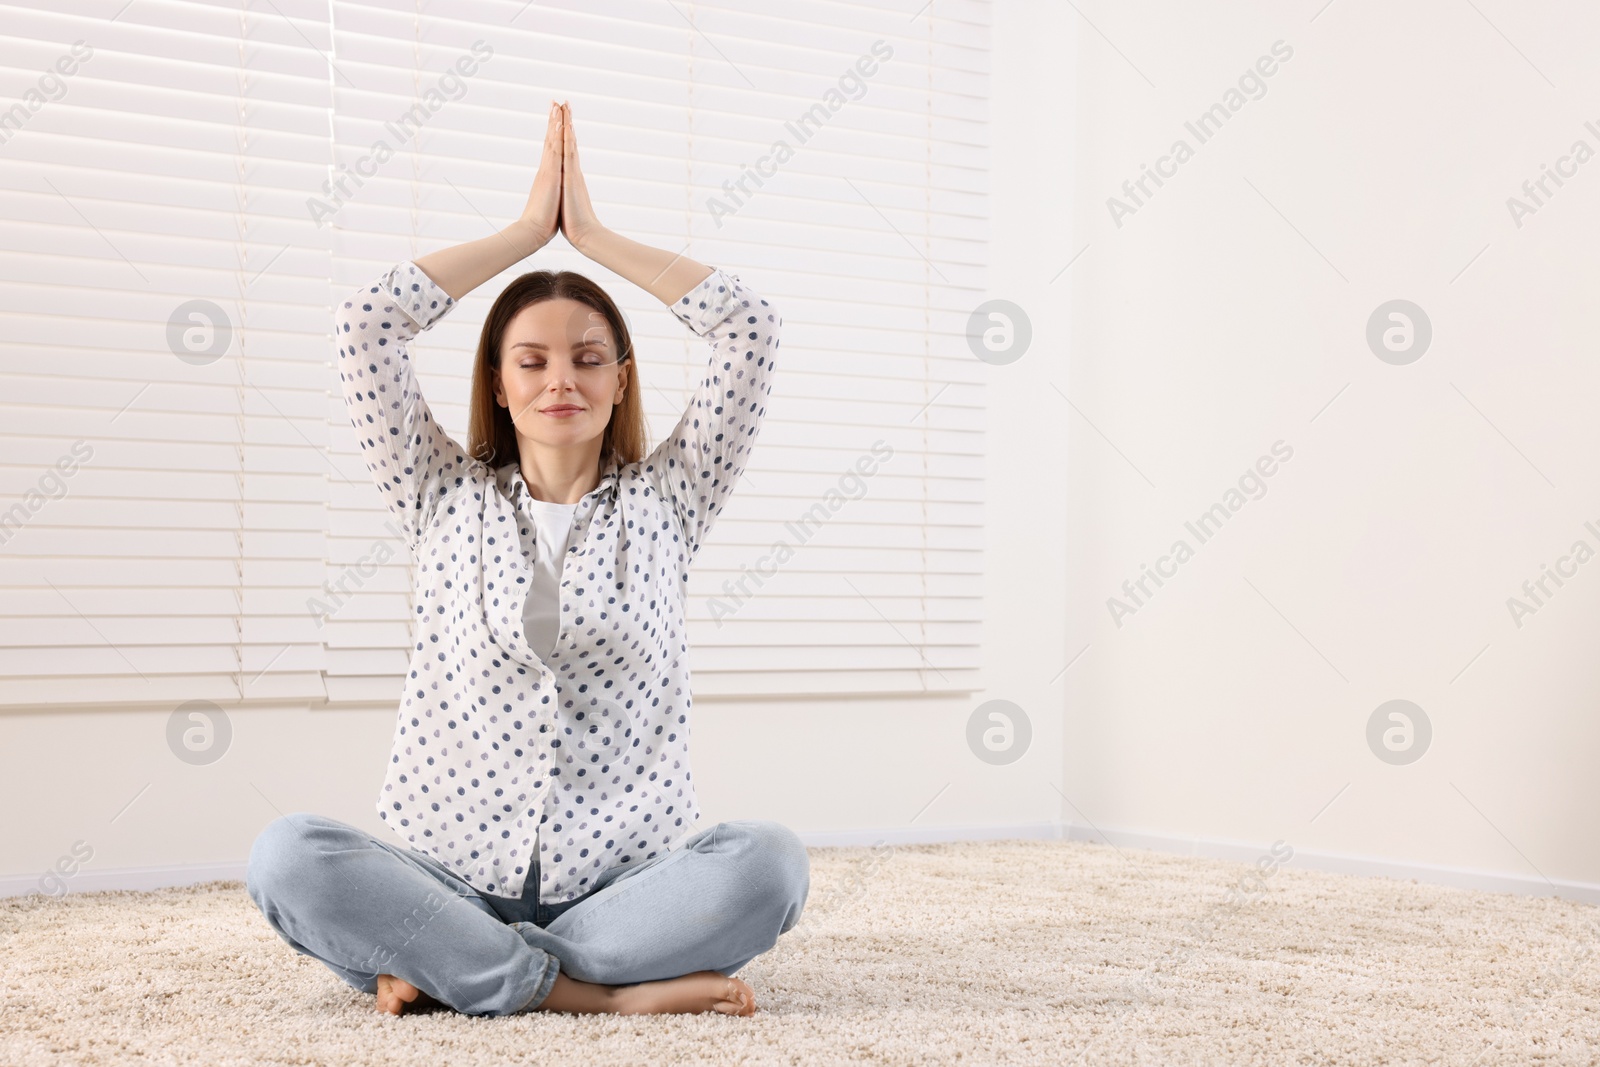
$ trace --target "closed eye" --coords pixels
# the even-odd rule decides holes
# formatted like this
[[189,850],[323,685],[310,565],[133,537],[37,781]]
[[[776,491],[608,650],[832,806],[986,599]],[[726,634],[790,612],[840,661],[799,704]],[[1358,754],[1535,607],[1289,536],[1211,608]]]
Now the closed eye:
[[[575,359],[575,365],[590,367],[601,367],[607,365],[609,361],[600,353],[588,352],[581,355]],[[546,361],[529,359],[520,362],[519,366],[524,369],[543,370],[547,365]]]

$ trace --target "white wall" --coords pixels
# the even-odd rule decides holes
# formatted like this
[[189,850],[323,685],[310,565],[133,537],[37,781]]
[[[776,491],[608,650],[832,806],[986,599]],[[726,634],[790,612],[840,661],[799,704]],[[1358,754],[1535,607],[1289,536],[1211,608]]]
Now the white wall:
[[[1429,3],[1307,3],[1083,5],[1099,32],[1080,22],[1073,248],[1090,245],[1070,273],[1073,308],[1069,395],[1105,437],[1075,413],[1069,422],[1068,646],[1091,646],[1068,676],[1065,772],[1073,802],[1097,825],[1169,837],[1233,840],[1259,853],[1280,838],[1297,850],[1501,873],[1538,888],[1566,880],[1600,883],[1600,816],[1592,767],[1600,746],[1595,638],[1600,631],[1600,562],[1585,566],[1518,627],[1506,601],[1580,539],[1600,550],[1600,500],[1592,470],[1600,380],[1592,315],[1600,162],[1588,163],[1518,228],[1506,200],[1581,139],[1600,151],[1597,71],[1590,52],[1600,13],[1579,4]],[[1105,203],[1187,130],[1183,129],[1281,38],[1294,55],[1119,228]],[[1417,302],[1433,322],[1432,347],[1408,366],[1379,361],[1364,340],[1368,315],[1394,297]],[[1419,704],[1435,731],[1425,755],[1406,766],[1381,762],[1364,737],[1371,712],[1396,697]],[[1206,545],[1183,529],[1280,438],[1294,454]],[[1182,536],[1198,550],[1119,628],[1106,601]]]

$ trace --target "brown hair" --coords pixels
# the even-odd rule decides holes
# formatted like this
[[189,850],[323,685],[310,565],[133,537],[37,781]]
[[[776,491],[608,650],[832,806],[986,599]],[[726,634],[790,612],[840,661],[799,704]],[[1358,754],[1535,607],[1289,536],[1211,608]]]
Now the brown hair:
[[504,335],[512,319],[524,308],[551,299],[570,298],[603,315],[617,346],[619,364],[629,366],[629,379],[622,400],[614,407],[602,439],[599,467],[603,470],[614,455],[619,465],[639,461],[646,453],[646,423],[630,333],[623,316],[608,294],[591,279],[571,271],[538,270],[524,274],[510,283],[493,304],[483,324],[474,365],[471,393],[468,453],[493,469],[519,459],[517,437],[509,409],[497,404],[494,387],[499,374]]

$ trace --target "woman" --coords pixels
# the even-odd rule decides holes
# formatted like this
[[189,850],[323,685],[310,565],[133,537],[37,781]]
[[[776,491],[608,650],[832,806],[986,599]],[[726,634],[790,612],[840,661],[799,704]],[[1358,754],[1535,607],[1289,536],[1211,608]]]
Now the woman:
[[[417,632],[378,811],[407,847],[312,813],[283,815],[265,829],[250,852],[247,890],[270,924],[297,952],[317,958],[391,1014],[434,1001],[469,1014],[533,1011],[754,1013],[753,990],[732,974],[796,924],[810,885],[807,851],[790,829],[768,820],[725,822],[700,829],[688,757],[690,693],[684,614],[686,570],[745,467],[769,394],[781,317],[735,276],[616,235],[596,220],[581,172],[568,107],[552,105],[541,163],[521,219],[497,234],[403,262],[344,302],[336,317],[343,393],[369,470],[410,539],[415,560]],[[474,370],[469,451],[442,431],[417,389],[405,344],[477,287],[549,242],[558,230],[583,254],[651,292],[712,347],[707,375],[669,438],[644,456],[644,419],[629,332],[614,304],[592,281],[570,272],[523,274],[496,299],[482,329]]]

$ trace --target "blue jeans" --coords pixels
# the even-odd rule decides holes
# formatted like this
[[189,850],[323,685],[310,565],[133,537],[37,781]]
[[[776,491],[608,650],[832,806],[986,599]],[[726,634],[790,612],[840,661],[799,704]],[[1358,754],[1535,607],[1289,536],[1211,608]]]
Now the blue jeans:
[[549,906],[537,903],[539,872],[535,862],[522,899],[479,893],[429,855],[318,814],[296,812],[273,820],[255,840],[247,865],[247,891],[272,928],[297,952],[320,960],[350,986],[375,993],[377,974],[393,974],[455,1010],[472,1015],[506,1015],[533,1009],[546,998],[560,971],[579,981],[622,986],[709,970],[731,975],[797,924],[809,889],[809,856],[796,834],[770,819],[721,822],[693,832],[670,851],[628,867],[604,872],[585,896]]

